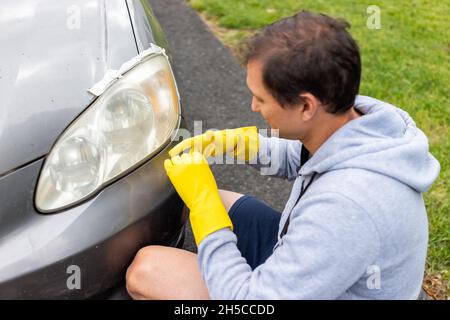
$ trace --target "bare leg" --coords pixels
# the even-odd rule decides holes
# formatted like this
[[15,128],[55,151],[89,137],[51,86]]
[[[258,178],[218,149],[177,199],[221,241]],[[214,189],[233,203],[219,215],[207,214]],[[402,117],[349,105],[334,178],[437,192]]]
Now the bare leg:
[[175,248],[159,246],[149,246],[140,250],[136,256],[133,262],[128,269],[126,279],[127,289],[132,298],[137,299],[172,299],[176,300],[181,299],[191,300],[202,299],[209,299],[208,291],[199,271],[197,260],[197,255],[188,251]]
[[[126,277],[127,289],[130,295],[135,299],[184,299],[188,300],[203,299],[209,299],[209,294],[205,283],[201,276],[197,260],[197,255],[188,251],[175,248],[159,246],[149,246],[141,249],[128,269]],[[229,191],[219,190],[222,201],[227,211],[229,210],[236,200],[240,198],[242,194]]]
[[229,211],[232,206],[239,198],[243,196],[243,194],[238,193],[230,191],[224,190],[219,189],[219,194],[227,212],[229,212]]

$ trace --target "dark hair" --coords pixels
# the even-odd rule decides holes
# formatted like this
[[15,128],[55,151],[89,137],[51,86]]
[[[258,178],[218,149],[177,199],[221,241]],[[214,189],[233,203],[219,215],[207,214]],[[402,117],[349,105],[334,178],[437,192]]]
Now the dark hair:
[[247,42],[245,62],[249,62],[253,59],[261,59],[263,66],[263,82],[274,97],[282,106],[299,104],[301,101],[300,93],[309,92],[319,99],[329,113],[343,113],[352,107],[359,89],[361,74],[361,62],[358,46],[347,30],[350,26],[346,21],[332,18],[327,15],[303,11],[293,16],[278,21],[266,27]]

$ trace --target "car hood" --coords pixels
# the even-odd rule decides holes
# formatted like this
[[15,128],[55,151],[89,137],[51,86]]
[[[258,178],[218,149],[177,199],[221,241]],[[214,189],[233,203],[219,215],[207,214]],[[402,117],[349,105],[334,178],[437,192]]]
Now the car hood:
[[2,1],[0,12],[0,42],[0,176],[47,154],[57,138],[77,115],[81,113],[94,99],[86,90],[102,78],[108,68],[118,69],[121,64],[138,54],[126,3],[122,0],[80,0],[75,2],[71,0],[46,1],[22,0],[20,1]]

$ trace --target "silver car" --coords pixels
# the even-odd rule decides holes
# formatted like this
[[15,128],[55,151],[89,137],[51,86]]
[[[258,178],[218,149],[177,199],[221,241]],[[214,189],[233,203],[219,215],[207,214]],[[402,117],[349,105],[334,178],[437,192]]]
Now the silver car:
[[182,213],[182,203],[164,172],[163,162],[179,130],[185,128],[178,92],[166,39],[147,2],[136,0],[48,0],[44,1],[26,0],[13,1],[0,0],[0,126],[0,299],[63,299],[112,298],[123,289],[126,270],[139,248],[149,244],[179,246],[183,243],[186,214]]

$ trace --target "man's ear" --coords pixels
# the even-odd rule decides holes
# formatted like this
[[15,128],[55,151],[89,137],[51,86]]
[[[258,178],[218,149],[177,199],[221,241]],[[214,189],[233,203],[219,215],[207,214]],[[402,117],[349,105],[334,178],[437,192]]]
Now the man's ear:
[[302,120],[306,122],[307,121],[311,120],[316,114],[320,105],[320,101],[313,95],[309,93],[303,93],[301,94],[300,95],[300,103],[301,107],[300,109],[302,113]]

